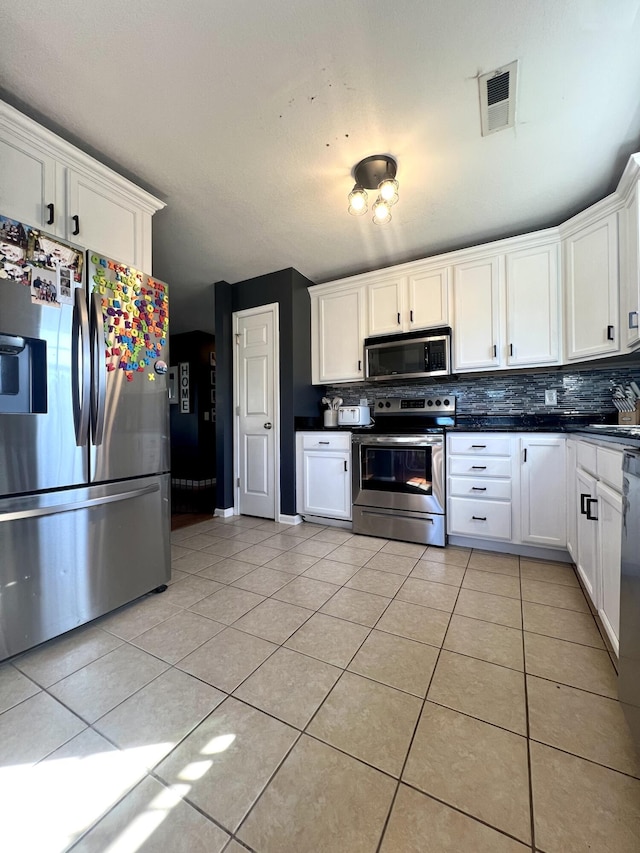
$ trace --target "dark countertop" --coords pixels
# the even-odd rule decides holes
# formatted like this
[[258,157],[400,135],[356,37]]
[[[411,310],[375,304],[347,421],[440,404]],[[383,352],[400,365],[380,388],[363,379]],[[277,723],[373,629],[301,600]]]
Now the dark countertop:
[[[640,427],[630,427],[620,426],[614,421],[615,413],[608,413],[603,415],[587,414],[561,415],[546,414],[498,415],[458,415],[454,426],[444,426],[445,433],[454,432],[555,432],[580,434],[586,438],[597,439],[630,447],[640,447]],[[295,427],[296,431],[323,431],[365,433],[371,430],[366,427],[324,427],[322,417],[316,418],[295,418]]]

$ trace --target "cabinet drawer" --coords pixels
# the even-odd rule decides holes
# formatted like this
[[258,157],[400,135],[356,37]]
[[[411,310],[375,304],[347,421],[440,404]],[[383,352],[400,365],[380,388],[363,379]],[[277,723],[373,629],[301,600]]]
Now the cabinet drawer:
[[577,466],[585,470],[595,476],[597,476],[597,462],[596,458],[597,454],[597,447],[593,444],[583,441],[578,441],[577,446]]
[[598,478],[611,487],[619,492],[622,492],[623,479],[622,470],[623,451],[600,447],[596,447],[596,465]]
[[450,456],[448,463],[448,470],[450,475],[466,475],[474,477],[494,477],[511,478],[511,458],[482,458],[466,456]]
[[448,529],[449,534],[455,534],[507,540],[511,540],[511,506],[510,502],[468,499],[460,497],[450,497],[449,502]]
[[496,479],[484,479],[473,477],[457,477],[449,477],[449,494],[453,496],[480,499],[511,500],[511,479],[502,480]]
[[467,434],[463,435],[449,436],[449,450],[451,454],[481,455],[500,456],[510,456],[511,452],[511,441],[509,437],[505,436],[488,436],[485,434]]
[[351,432],[338,433],[326,432],[302,433],[302,443],[303,449],[326,450],[350,450],[351,446]]

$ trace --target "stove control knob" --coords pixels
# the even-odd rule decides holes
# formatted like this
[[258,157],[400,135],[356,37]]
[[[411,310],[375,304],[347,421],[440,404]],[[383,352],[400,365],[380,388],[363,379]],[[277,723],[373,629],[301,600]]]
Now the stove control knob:
[[444,401],[444,405],[447,406],[449,406],[450,402],[448,399],[445,399]]
[[436,403],[436,406],[440,407],[442,404],[441,400],[437,399],[435,405]]
[[391,404],[388,400],[385,404],[386,409],[391,407]]
[[377,403],[377,407],[379,408],[383,408],[384,406],[383,401],[382,403],[381,401]]
[[432,399],[428,399],[427,404],[430,407],[434,406],[433,405],[433,401]]

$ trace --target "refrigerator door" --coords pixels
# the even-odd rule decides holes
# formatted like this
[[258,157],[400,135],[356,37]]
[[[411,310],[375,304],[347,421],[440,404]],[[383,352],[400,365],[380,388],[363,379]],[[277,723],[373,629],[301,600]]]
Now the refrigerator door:
[[[9,265],[0,256],[0,496],[81,484],[88,480],[89,347],[85,292],[82,284],[67,280],[63,288],[55,288],[58,277],[55,269],[38,269],[29,265],[24,257],[24,265]],[[21,275],[23,280],[8,278],[7,274]],[[37,280],[37,292],[43,296],[34,296],[34,284]],[[0,216],[0,231],[7,220]]]
[[640,454],[634,451],[625,450],[623,461],[623,516],[621,568],[620,623],[619,652],[619,696],[636,748],[640,752],[640,479]]
[[0,660],[21,652],[108,612],[166,583],[170,579],[169,506],[169,475],[138,480],[0,500]]
[[93,483],[169,471],[168,338],[168,299],[166,285],[134,269],[93,252],[88,252],[89,311],[91,322],[92,360],[92,422],[90,456],[90,478]]

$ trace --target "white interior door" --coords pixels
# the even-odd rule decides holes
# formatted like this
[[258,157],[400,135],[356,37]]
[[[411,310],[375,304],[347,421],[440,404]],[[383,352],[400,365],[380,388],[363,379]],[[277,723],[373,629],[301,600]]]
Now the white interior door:
[[235,313],[236,353],[236,411],[238,512],[244,514],[272,519],[276,517],[279,500],[278,489],[279,457],[278,356],[278,305],[275,304]]

